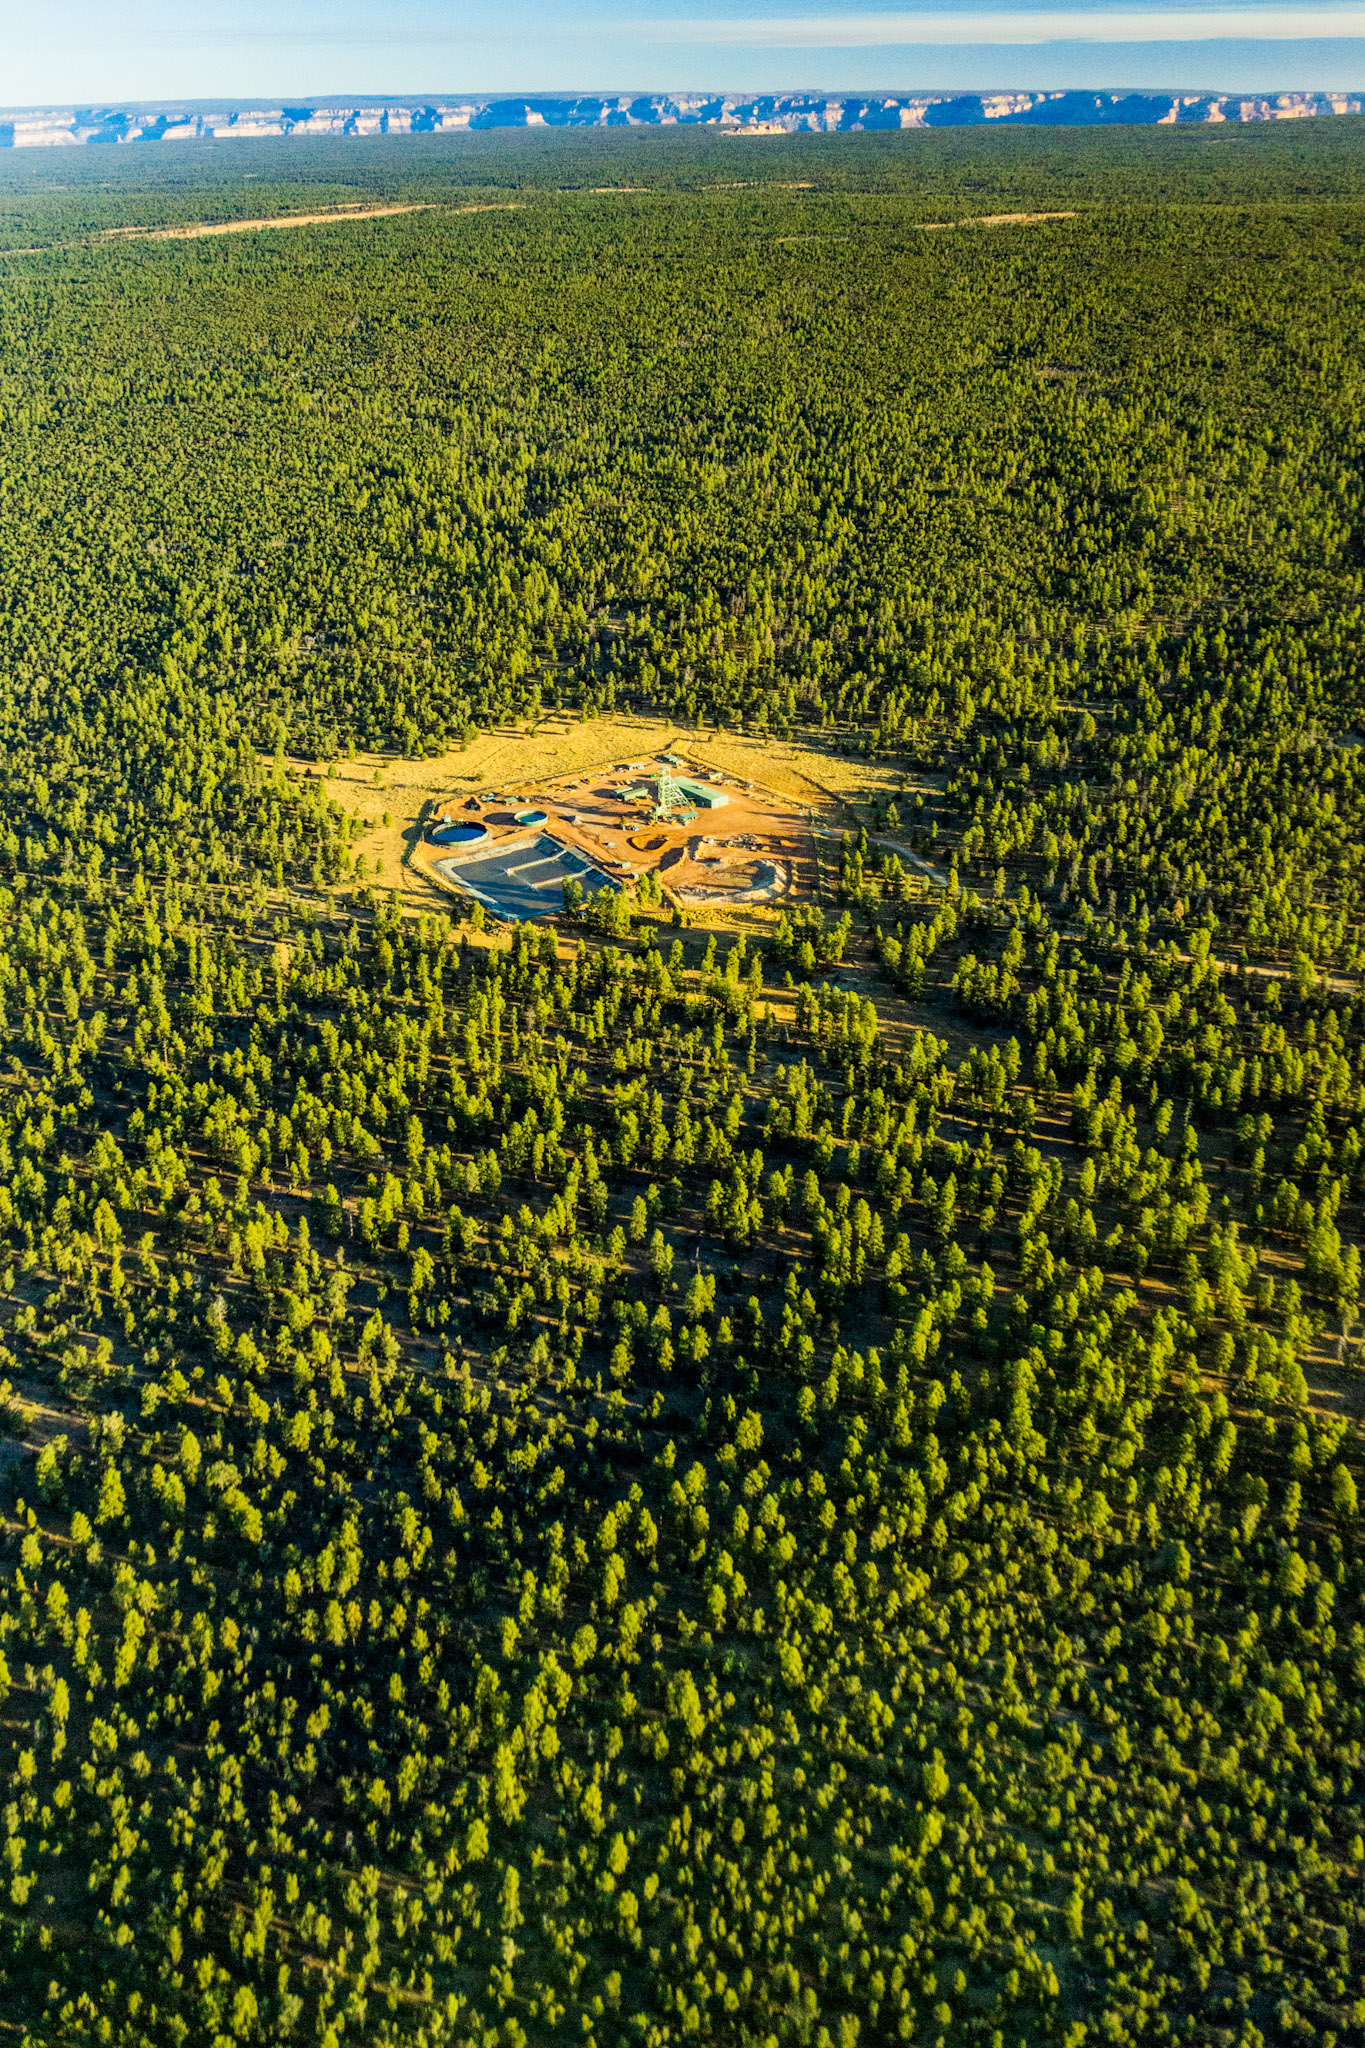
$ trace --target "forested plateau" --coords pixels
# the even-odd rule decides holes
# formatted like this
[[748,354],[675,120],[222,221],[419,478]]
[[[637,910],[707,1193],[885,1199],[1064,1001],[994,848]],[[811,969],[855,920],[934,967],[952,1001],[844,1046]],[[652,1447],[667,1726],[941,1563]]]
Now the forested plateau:
[[[1365,1145],[1364,242],[1358,121],[1310,133],[418,140],[342,160],[320,143],[4,176],[0,303],[0,1805],[0,2041],[149,2048],[260,2043],[921,2048],[1365,2042],[1365,1757],[1360,1304]],[[496,933],[438,894],[419,918],[382,892],[322,771],[341,760],[460,759],[475,734],[629,711],[867,763],[881,779],[826,851],[820,897],[718,927],[625,897]],[[169,243],[104,230],[411,200],[421,212]]]

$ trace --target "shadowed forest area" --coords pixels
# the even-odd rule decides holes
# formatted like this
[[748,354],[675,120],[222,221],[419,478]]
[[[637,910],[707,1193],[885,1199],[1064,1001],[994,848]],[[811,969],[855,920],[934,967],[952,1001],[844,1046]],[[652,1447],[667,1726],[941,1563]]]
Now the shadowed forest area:
[[[1365,1171],[1363,123],[1270,128],[753,138],[651,132],[70,152],[0,167],[0,1795],[0,2043],[170,2048],[254,2043],[987,2048],[1365,2043],[1361,1251]],[[804,746],[844,810],[815,894],[735,925],[610,891],[538,925],[493,929],[480,906],[382,891],[343,792],[369,757],[399,763],[630,712],[674,730]],[[109,232],[388,204],[420,211],[160,241]]]

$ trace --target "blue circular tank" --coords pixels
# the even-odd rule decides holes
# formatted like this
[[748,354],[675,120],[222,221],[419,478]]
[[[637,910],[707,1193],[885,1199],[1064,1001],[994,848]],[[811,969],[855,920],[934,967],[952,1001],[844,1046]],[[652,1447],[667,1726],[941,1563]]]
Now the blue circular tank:
[[519,826],[541,825],[547,822],[548,815],[544,810],[532,809],[515,814],[515,823]]
[[444,846],[460,846],[476,844],[488,836],[488,829],[483,823],[458,823],[439,828],[430,835],[433,844]]

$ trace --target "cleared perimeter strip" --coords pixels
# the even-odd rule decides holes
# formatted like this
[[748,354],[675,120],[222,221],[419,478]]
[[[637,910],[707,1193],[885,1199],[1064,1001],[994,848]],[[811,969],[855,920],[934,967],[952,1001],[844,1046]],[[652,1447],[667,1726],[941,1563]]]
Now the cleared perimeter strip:
[[438,210],[453,213],[522,210],[524,202],[489,202],[442,208],[437,202],[411,202],[390,204],[358,209],[214,223],[194,223],[157,227],[126,226],[101,231],[100,238],[189,239],[245,232],[347,223],[392,217],[417,211]]

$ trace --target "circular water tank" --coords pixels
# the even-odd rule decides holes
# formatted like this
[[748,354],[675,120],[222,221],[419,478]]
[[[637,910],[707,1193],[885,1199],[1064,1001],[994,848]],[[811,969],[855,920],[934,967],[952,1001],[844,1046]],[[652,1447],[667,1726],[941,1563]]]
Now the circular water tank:
[[443,826],[430,834],[432,843],[443,846],[459,846],[475,844],[487,838],[489,829],[483,824],[470,822]]
[[548,814],[543,810],[533,809],[516,813],[514,822],[519,826],[541,825],[547,822]]

